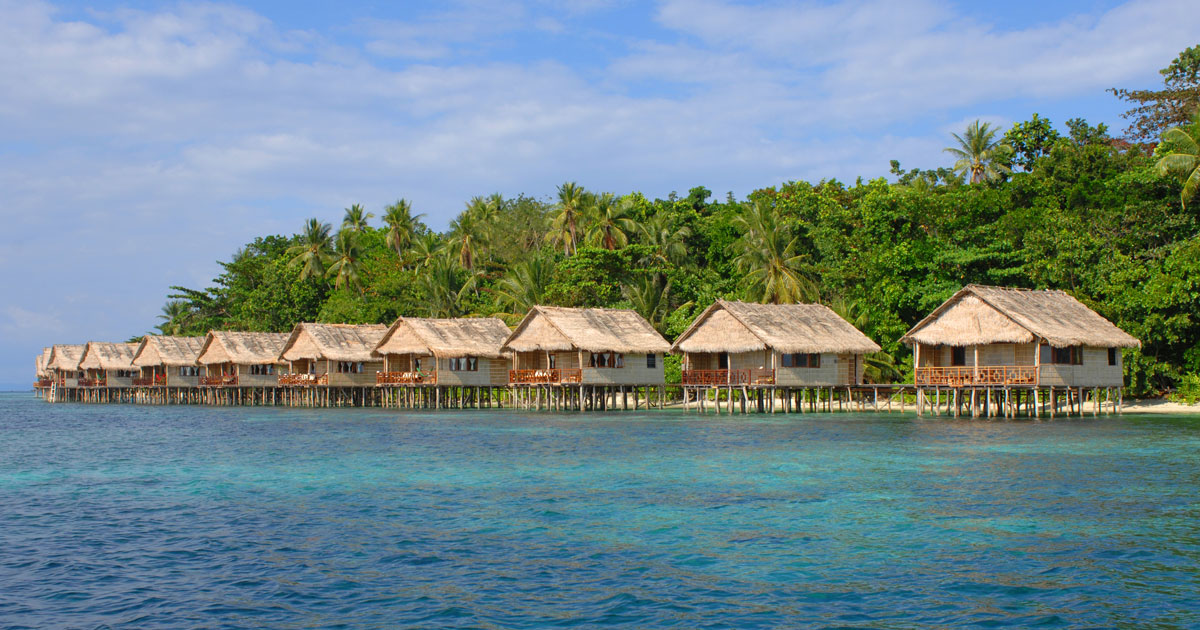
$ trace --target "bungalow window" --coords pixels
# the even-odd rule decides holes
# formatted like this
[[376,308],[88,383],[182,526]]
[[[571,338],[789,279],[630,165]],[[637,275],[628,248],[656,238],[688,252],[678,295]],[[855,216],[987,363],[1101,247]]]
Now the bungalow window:
[[364,362],[339,361],[337,365],[337,372],[340,373],[356,374],[364,372]]
[[274,374],[274,365],[270,364],[260,365],[250,365],[250,374],[255,375],[269,375]]
[[723,370],[729,369],[729,357],[728,353],[722,353],[718,354],[718,369]]
[[449,359],[449,371],[477,371],[477,357],[458,357]]
[[1043,364],[1072,365],[1082,365],[1082,348],[1078,346],[1072,346],[1060,348],[1047,345],[1042,345],[1040,350],[1041,354],[1040,361]]
[[1114,366],[1118,365],[1118,360],[1119,354],[1118,349],[1114,347],[1107,348],[1108,358],[1108,366]]
[[591,353],[591,357],[589,365],[594,368],[623,368],[623,354],[619,353],[606,352],[602,353]]
[[553,354],[548,354],[548,369],[556,369],[557,363],[557,355]]
[[651,369],[656,368],[657,358],[657,353],[650,353],[646,355],[646,367]]
[[786,353],[782,355],[782,366],[786,368],[820,368],[820,354],[814,353]]
[[966,347],[951,347],[951,366],[966,366]]
[[133,376],[132,370],[115,370],[115,378],[129,378]]
[[179,366],[179,376],[198,376],[198,366]]
[[421,358],[413,358],[412,361],[413,368],[416,372],[421,370]]

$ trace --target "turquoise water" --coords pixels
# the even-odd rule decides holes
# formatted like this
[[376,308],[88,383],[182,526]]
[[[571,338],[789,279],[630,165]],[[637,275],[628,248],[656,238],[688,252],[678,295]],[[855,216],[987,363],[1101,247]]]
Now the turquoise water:
[[1023,627],[1198,626],[1200,617],[1200,418],[1151,417],[1043,422],[961,422],[882,415],[702,417],[680,413],[577,415],[465,412],[418,413],[47,405],[25,395],[2,395],[0,404],[0,627],[489,628],[585,627],[700,628],[1000,626]]

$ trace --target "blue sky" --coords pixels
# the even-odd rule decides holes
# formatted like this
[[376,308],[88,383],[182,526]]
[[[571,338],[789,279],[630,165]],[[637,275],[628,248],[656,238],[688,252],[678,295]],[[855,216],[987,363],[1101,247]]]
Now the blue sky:
[[0,292],[0,388],[27,387],[35,353],[46,344],[125,339],[151,329],[170,285],[205,286],[236,247],[264,233],[294,233],[310,215],[335,223],[352,202],[374,211],[403,196],[441,230],[471,196],[493,193],[547,197],[565,180],[616,193],[638,190],[654,198],[700,185],[739,196],[786,180],[885,176],[890,158],[912,168],[945,165],[948,136],[978,117],[1006,126],[1038,112],[1058,124],[1077,115],[1121,130],[1123,105],[1103,90],[1112,86],[1156,86],[1160,69],[1185,47],[1200,43],[1200,17],[1193,0],[1129,2],[733,2],[729,0],[461,2],[46,3],[0,0]]

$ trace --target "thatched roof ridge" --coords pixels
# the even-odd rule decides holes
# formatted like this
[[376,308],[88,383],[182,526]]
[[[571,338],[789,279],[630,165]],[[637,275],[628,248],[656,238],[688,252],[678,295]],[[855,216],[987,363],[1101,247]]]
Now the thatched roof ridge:
[[725,352],[738,353],[762,350],[769,348],[782,353],[842,353],[865,354],[879,351],[881,347],[828,307],[820,304],[763,304],[718,300],[701,314],[672,346],[672,351],[693,352]]
[[576,308],[534,306],[504,343],[503,349],[520,352],[539,351],[566,351],[575,349],[592,352],[655,353],[669,351],[670,345],[640,314],[628,309]]
[[196,365],[196,360],[204,342],[205,337],[194,337],[147,335],[138,347],[132,362],[134,366],[141,367],[168,366],[172,367]]
[[296,325],[285,343],[279,357],[284,360],[291,361],[303,359],[364,362],[376,359],[372,354],[389,327],[381,324],[368,324],[362,325],[340,324],[301,323]]
[[51,347],[45,347],[35,358],[35,373],[37,377],[42,377],[48,374],[49,370],[48,366],[51,352]]
[[231,331],[209,331],[196,361],[203,365],[223,363],[230,363],[242,365],[256,365],[275,364],[280,362],[280,355],[291,333],[278,333]]
[[49,369],[54,370],[74,371],[78,369],[78,365],[85,348],[85,344],[56,344],[51,347],[51,353],[47,365]]
[[375,356],[390,354],[423,354],[446,358],[470,356],[497,358],[502,356],[501,347],[511,332],[505,323],[497,318],[465,318],[443,319],[400,317],[389,328],[374,351]]
[[963,346],[984,345],[995,343],[1031,343],[1040,339],[1056,347],[1081,346],[1104,347],[1140,347],[1140,342],[1066,292],[1055,290],[1034,290],[994,287],[982,285],[969,285],[957,292],[910,330],[900,340],[910,344]]
[[124,370],[129,370],[133,368],[132,360],[139,344],[130,343],[88,342],[79,364],[79,369]]

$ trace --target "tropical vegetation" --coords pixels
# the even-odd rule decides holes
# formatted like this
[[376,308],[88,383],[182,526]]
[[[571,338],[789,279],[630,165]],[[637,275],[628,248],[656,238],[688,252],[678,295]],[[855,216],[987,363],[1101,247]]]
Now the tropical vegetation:
[[1142,348],[1125,351],[1125,369],[1134,394],[1167,390],[1200,372],[1200,211],[1196,205],[1198,123],[1172,125],[1157,145],[1110,137],[1107,127],[1072,118],[1060,127],[1036,114],[1005,131],[978,121],[948,140],[957,164],[905,170],[892,160],[891,180],[788,182],[755,190],[745,198],[717,198],[703,186],[655,200],[641,194],[591,190],[576,182],[566,182],[546,198],[473,197],[443,233],[430,228],[404,199],[381,210],[382,226],[369,225],[370,214],[358,204],[347,210],[340,231],[314,217],[295,235],[262,236],[239,251],[207,289],[174,288],[159,330],[198,335],[212,329],[287,330],[298,321],[388,323],[398,316],[499,316],[514,324],[532,304],[634,308],[671,340],[717,297],[778,303],[817,301],[829,304],[884,348],[868,360],[868,377],[882,382],[910,375],[912,353],[897,340],[912,325],[966,283],[1060,289],[1070,293],[1143,341]]

